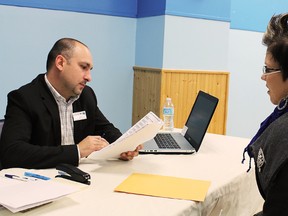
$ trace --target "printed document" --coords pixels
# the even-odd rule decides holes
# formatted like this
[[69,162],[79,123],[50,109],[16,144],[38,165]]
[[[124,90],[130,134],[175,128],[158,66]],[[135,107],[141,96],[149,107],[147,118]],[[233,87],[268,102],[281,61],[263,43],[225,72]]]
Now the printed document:
[[152,112],[150,112],[140,120],[132,127],[125,133],[114,142],[99,151],[96,151],[90,154],[88,158],[96,160],[116,158],[119,158],[121,153],[129,151],[134,151],[138,145],[142,144],[147,141],[154,138],[163,125],[163,121],[156,115]]
[[54,200],[74,192],[75,192],[79,189],[75,187],[70,185],[63,184],[52,180],[47,181],[41,180],[24,182],[13,179],[7,179],[1,176],[0,179],[0,204],[9,210],[14,213],[28,209],[54,201]]

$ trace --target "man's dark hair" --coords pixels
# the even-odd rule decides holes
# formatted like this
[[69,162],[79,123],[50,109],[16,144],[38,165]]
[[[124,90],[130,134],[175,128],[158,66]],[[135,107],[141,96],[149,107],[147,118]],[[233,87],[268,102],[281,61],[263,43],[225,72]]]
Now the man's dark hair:
[[63,39],[59,39],[53,46],[48,55],[46,64],[46,68],[47,72],[49,71],[54,63],[55,60],[58,55],[62,55],[67,59],[68,63],[73,54],[73,51],[77,42],[87,47],[86,45],[79,41],[75,39],[71,38],[61,38]]

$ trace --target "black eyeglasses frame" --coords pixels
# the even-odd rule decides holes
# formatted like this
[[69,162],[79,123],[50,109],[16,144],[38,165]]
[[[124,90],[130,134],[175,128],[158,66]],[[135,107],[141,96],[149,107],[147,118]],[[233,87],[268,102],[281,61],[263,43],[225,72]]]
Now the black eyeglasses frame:
[[281,70],[280,68],[270,68],[266,66],[263,66],[262,70],[263,74],[277,73],[282,71]]

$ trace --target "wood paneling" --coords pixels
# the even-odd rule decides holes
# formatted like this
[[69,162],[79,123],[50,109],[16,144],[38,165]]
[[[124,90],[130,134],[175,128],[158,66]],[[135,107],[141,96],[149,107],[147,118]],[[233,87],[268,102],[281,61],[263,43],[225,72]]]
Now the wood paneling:
[[132,123],[134,124],[150,111],[152,111],[162,119],[162,110],[166,97],[171,97],[175,108],[174,123],[175,127],[182,128],[184,125],[193,105],[199,90],[201,90],[219,98],[219,102],[207,132],[219,134],[226,134],[226,125],[229,82],[229,73],[220,71],[203,71],[185,70],[163,69],[140,67],[134,66],[133,110]]

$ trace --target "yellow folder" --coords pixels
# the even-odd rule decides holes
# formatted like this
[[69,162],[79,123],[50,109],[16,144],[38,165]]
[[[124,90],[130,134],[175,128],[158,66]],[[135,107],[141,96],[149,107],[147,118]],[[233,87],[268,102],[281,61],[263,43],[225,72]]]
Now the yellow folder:
[[204,201],[210,185],[211,183],[210,181],[198,180],[191,179],[166,176],[147,174],[133,173],[125,180],[118,186],[115,189],[116,192],[121,192],[153,196],[180,199],[199,201]]

